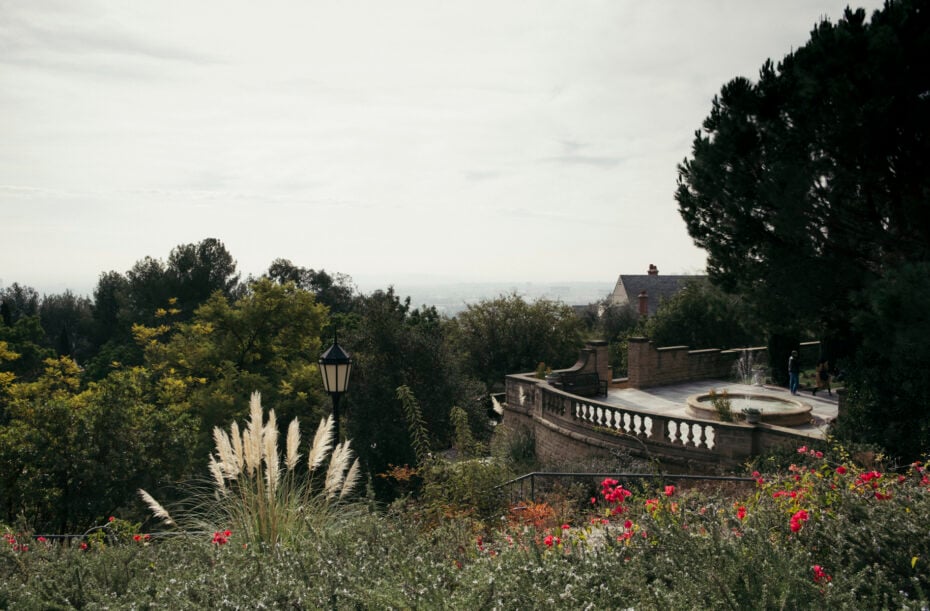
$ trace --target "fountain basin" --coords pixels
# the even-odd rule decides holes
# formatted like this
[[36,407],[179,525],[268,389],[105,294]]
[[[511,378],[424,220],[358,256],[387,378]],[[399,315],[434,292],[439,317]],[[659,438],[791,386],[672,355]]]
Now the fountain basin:
[[[812,409],[811,405],[797,399],[778,397],[769,395],[748,393],[727,394],[731,402],[731,410],[735,421],[741,421],[746,419],[741,410],[749,406],[761,410],[761,422],[781,426],[794,426],[808,424],[812,419]],[[690,395],[687,400],[687,409],[690,414],[703,419],[719,420],[717,411],[712,402],[712,395],[709,393]],[[722,393],[716,394],[719,398]]]

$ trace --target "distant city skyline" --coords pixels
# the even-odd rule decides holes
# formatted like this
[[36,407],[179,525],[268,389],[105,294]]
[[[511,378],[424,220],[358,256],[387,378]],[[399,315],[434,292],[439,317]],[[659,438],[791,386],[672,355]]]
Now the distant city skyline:
[[[165,260],[173,247],[215,237],[225,244],[243,276],[262,274],[276,257],[290,259],[295,265],[349,274],[360,285],[403,286],[417,278],[445,284],[476,282],[612,282],[619,273],[637,273],[652,262],[667,274],[702,273],[707,257],[689,238],[674,201],[678,163],[690,155],[691,143],[722,85],[738,75],[755,79],[761,66],[803,45],[820,19],[840,20],[848,0],[788,0],[777,3],[713,0],[660,2],[525,1],[308,3],[289,0],[126,3],[112,0],[34,0],[3,5],[0,64],[0,284],[22,283],[46,292],[88,293],[104,271],[124,272],[146,255]],[[855,3],[872,13],[882,0]]]

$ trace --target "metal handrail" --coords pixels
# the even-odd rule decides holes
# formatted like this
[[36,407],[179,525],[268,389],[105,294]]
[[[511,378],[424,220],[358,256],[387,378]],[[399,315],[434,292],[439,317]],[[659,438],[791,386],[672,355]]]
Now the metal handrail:
[[749,482],[756,482],[755,478],[750,477],[694,475],[663,473],[634,473],[588,472],[531,472],[505,482],[494,487],[493,491],[508,487],[511,493],[509,498],[513,498],[512,492],[515,485],[520,484],[521,495],[524,481],[529,480],[530,484],[530,501],[535,503],[535,481],[537,477],[564,478],[578,479],[585,478],[611,478],[620,480],[638,479],[643,480],[650,479],[662,481],[671,480],[693,480],[716,481]]

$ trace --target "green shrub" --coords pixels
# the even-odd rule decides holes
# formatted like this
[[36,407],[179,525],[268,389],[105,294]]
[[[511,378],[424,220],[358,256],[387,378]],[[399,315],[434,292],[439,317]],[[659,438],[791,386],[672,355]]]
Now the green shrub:
[[732,403],[726,390],[719,394],[717,393],[715,389],[711,389],[709,393],[712,405],[716,411],[718,418],[721,422],[731,422],[734,420],[732,410]]

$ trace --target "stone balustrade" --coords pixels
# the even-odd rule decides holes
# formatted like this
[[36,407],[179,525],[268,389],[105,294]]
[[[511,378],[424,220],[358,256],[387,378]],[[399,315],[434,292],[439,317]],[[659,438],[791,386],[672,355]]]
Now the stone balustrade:
[[709,471],[721,467],[738,467],[751,457],[779,445],[807,443],[811,435],[767,424],[749,425],[675,416],[612,405],[595,399],[576,396],[553,387],[528,375],[512,375],[507,377],[504,425],[531,428],[535,436],[537,459],[549,462],[583,459],[595,455],[609,456],[620,450],[642,458],[661,461],[664,468],[691,471]]

